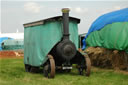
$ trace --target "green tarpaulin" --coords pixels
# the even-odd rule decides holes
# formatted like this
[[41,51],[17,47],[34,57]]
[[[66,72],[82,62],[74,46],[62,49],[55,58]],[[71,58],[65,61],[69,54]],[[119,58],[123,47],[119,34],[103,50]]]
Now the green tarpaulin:
[[105,26],[105,27],[100,30],[92,32],[87,38],[86,41],[88,47],[91,46],[98,46],[110,49],[125,50],[128,54],[128,22],[114,22],[116,23],[109,24]]
[[[40,25],[32,26],[25,27],[24,34],[24,63],[27,64],[34,66],[39,66],[46,62],[46,61],[48,58],[47,59],[47,55],[54,46],[61,40],[63,33],[62,26],[62,22],[59,20],[54,21],[48,21]],[[77,49],[78,47],[78,25],[77,27],[78,22],[75,20],[70,20],[69,27],[70,34],[70,38],[73,43],[75,43]]]

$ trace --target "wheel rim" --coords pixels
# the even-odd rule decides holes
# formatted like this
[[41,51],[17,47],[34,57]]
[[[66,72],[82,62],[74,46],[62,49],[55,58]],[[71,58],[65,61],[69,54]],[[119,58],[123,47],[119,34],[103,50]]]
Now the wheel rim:
[[55,74],[55,62],[52,55],[48,55],[48,56],[50,63],[50,76],[48,77],[53,78],[54,78]]
[[55,74],[55,62],[52,55],[48,55],[49,61],[44,67],[44,76],[50,78],[54,78]]
[[84,55],[86,63],[86,67],[85,72],[86,76],[90,76],[91,70],[91,62],[89,56],[86,54]]

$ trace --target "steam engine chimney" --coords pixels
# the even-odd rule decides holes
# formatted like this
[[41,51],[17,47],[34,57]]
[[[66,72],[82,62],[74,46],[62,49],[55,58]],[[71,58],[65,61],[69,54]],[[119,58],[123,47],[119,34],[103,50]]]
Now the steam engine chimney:
[[69,8],[64,8],[62,9],[63,17],[62,21],[63,23],[63,39],[69,39],[69,34],[70,36],[69,31],[69,10],[70,12]]

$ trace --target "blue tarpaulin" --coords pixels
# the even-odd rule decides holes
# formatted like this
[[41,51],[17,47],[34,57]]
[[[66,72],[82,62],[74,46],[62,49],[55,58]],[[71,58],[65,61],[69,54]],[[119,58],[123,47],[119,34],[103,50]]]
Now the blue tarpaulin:
[[99,30],[103,28],[105,26],[109,24],[111,24],[115,22],[128,22],[128,8],[124,8],[126,9],[123,9],[116,11],[105,14],[101,16],[94,21],[89,29],[89,30],[87,34],[83,40],[82,43],[83,41],[83,45],[82,49],[84,50],[86,47],[86,41],[85,41],[89,34],[97,30]]

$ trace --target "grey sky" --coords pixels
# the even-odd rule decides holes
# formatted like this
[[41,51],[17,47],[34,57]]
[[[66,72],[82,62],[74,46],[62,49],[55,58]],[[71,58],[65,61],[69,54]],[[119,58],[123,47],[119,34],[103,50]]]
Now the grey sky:
[[28,1],[21,0],[23,1],[19,0],[15,1],[16,0],[11,1],[7,0],[2,0],[1,3],[1,29],[2,33],[5,33],[16,32],[17,28],[19,31],[19,32],[23,32],[23,24],[29,22],[35,21],[43,19],[50,17],[61,15],[61,8],[65,7],[69,7],[71,9],[70,14],[70,16],[73,16],[81,19],[81,23],[79,25],[79,33],[86,33],[88,30],[91,24],[96,18],[105,13],[112,11],[117,10],[128,7],[128,0],[120,0],[114,1],[116,0],[108,1],[104,0],[100,1],[96,0],[92,0],[88,1],[89,0],[81,1],[69,1],[71,0],[65,1],[40,1],[36,0],[31,1],[27,0]]

